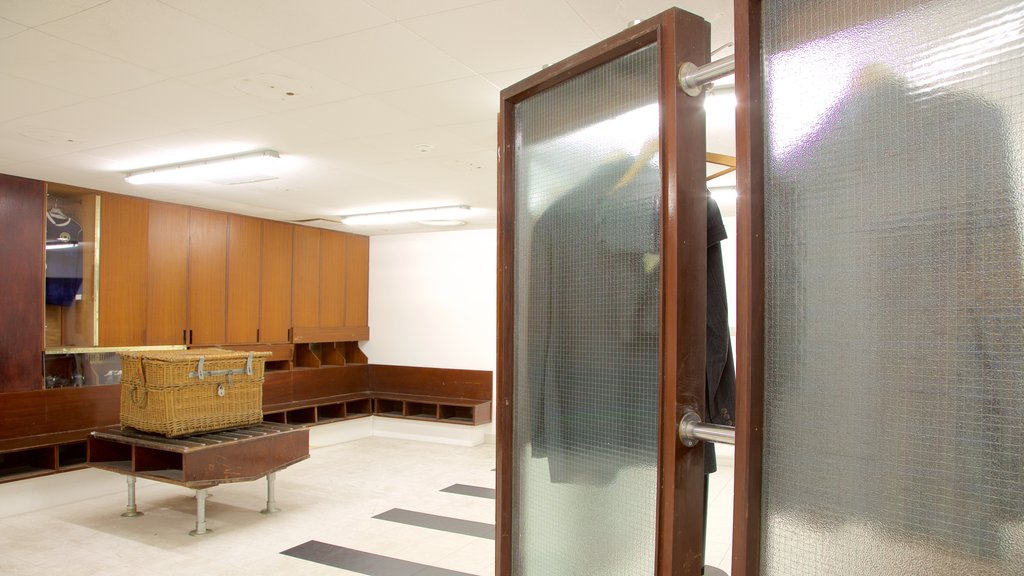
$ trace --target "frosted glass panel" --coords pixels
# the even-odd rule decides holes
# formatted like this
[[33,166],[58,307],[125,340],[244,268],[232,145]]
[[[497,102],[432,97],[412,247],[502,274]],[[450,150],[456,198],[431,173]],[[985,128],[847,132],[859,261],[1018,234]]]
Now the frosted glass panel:
[[765,2],[763,55],[766,123],[766,393],[762,563],[764,576],[885,574],[941,576],[1020,574],[1024,563],[1024,292],[1021,225],[1024,122],[1024,2],[974,0],[837,2],[785,0]]
[[515,412],[513,454],[513,572],[517,575],[567,575],[650,576],[653,572],[656,521],[660,177],[658,158],[657,52],[652,46],[620,58],[523,101],[516,106],[515,355]]

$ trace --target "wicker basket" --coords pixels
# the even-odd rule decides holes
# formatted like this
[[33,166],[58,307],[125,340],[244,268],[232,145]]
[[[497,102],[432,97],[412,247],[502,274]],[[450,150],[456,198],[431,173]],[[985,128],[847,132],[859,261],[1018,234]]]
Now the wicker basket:
[[265,359],[270,352],[238,352],[213,348],[121,354],[122,368],[120,403],[120,425],[142,431],[176,437],[255,424],[262,421],[262,392]]

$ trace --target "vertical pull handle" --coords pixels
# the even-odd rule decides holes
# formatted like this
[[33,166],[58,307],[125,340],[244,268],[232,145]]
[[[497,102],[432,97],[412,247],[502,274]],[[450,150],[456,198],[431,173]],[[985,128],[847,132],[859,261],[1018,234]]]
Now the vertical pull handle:
[[183,338],[182,342],[187,345],[188,343],[187,330],[185,329],[183,329]]

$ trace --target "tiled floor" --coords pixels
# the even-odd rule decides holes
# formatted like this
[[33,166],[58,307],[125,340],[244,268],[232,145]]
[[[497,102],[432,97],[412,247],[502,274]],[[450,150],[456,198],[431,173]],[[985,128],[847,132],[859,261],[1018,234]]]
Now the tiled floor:
[[[187,534],[195,525],[195,504],[188,489],[140,480],[137,490],[141,518],[122,518],[126,500],[121,478],[108,472],[85,470],[0,486],[0,575],[66,575],[143,576],[195,574],[251,576],[265,574],[417,576],[494,573],[493,500],[495,453],[493,444],[469,448],[395,439],[367,438],[313,449],[311,458],[277,474],[276,501],[281,513],[268,516],[257,513],[266,505],[266,483],[261,481],[212,487],[207,505],[207,527],[213,532],[196,538]],[[711,480],[707,563],[727,569],[729,565],[732,468],[725,464]],[[78,489],[84,498],[18,514],[18,504],[59,493],[67,502]],[[323,432],[314,427],[310,442],[316,447]]]

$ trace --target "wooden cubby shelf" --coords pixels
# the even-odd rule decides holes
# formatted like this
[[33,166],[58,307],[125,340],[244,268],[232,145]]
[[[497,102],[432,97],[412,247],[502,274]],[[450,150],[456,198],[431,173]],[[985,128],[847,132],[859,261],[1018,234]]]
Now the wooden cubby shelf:
[[77,469],[85,466],[87,455],[86,442],[83,440],[58,444],[25,448],[0,452],[0,483],[5,482]]
[[271,411],[264,414],[264,421],[297,425],[305,425],[322,424],[370,416],[372,414],[373,398],[364,397],[358,399],[342,401],[336,400],[327,400],[322,404],[317,404]]

